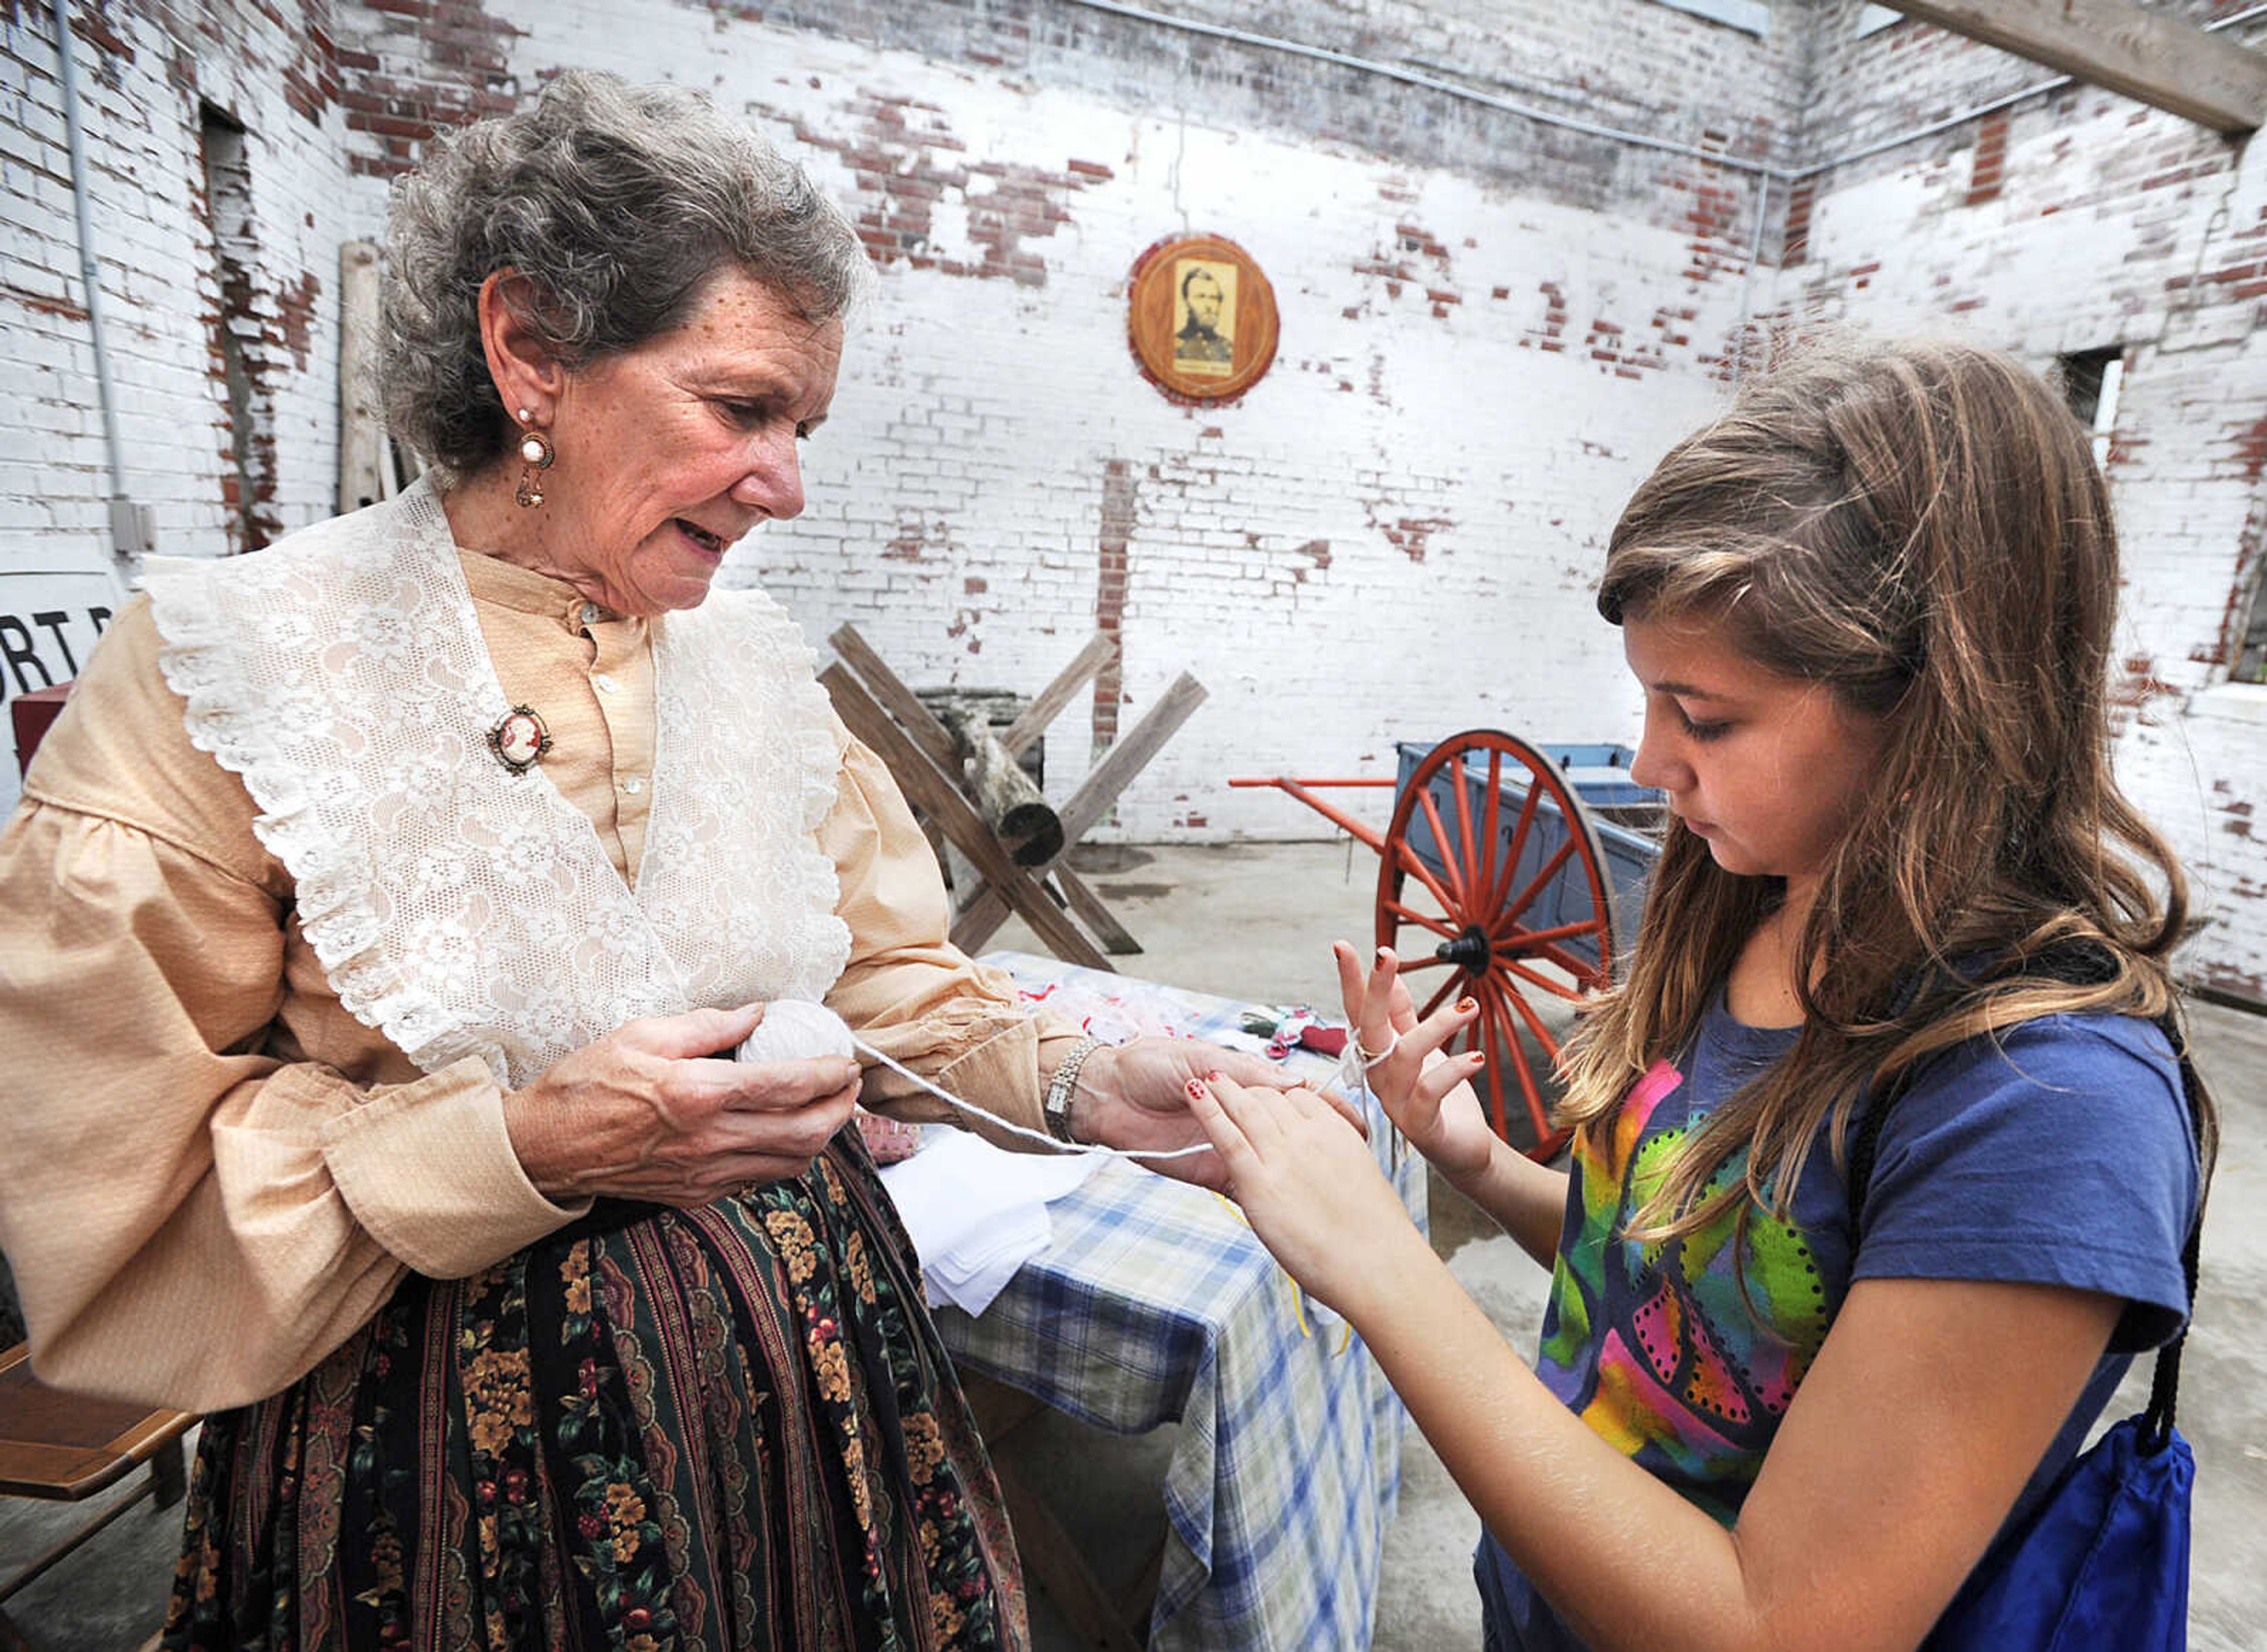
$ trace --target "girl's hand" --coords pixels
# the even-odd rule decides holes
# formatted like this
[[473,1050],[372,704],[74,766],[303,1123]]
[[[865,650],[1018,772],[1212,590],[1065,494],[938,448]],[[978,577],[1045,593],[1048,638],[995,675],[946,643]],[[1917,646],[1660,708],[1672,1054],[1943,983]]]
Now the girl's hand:
[[1496,1140],[1469,1080],[1485,1066],[1485,1054],[1476,1050],[1452,1057],[1440,1054],[1442,1046],[1476,1019],[1478,1007],[1471,999],[1448,1004],[1420,1022],[1391,949],[1379,947],[1367,975],[1353,945],[1340,941],[1332,946],[1348,1024],[1355,1029],[1357,1050],[1392,1052],[1366,1071],[1368,1085],[1413,1148],[1451,1179],[1478,1174],[1489,1162]]
[[[1121,1046],[1096,1048],[1081,1069],[1070,1111],[1071,1132],[1077,1140],[1119,1149],[1163,1152],[1203,1143],[1207,1136],[1191,1112],[1187,1084],[1208,1073],[1221,1073],[1245,1086],[1280,1091],[1301,1083],[1294,1075],[1254,1055],[1193,1040],[1144,1036]],[[1214,1154],[1141,1161],[1159,1173],[1217,1190],[1226,1186],[1226,1171]],[[1329,1099],[1359,1127],[1357,1111],[1341,1098]]]
[[1216,1148],[1233,1195],[1258,1236],[1288,1272],[1311,1294],[1357,1323],[1367,1311],[1390,1297],[1414,1259],[1433,1260],[1432,1251],[1377,1164],[1370,1147],[1326,1098],[1308,1088],[1277,1090],[1244,1085],[1216,1071],[1186,1085],[1188,1108]]

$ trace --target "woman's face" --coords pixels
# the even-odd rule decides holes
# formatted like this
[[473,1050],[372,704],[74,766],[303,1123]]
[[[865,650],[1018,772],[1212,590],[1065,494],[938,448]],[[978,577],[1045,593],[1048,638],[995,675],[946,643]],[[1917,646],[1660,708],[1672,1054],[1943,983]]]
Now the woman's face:
[[627,352],[598,359],[566,376],[548,431],[559,459],[542,478],[541,534],[546,564],[591,599],[618,613],[647,617],[701,604],[730,545],[766,519],[793,518],[803,508],[797,444],[824,422],[834,391],[844,336],[840,321],[807,322],[774,290],[738,269],[726,269],[705,284],[684,324]]
[[1717,865],[1735,875],[1785,877],[1794,890],[1816,882],[1853,817],[1864,787],[1872,782],[1886,738],[1880,720],[1851,712],[1830,686],[1779,675],[1746,657],[1703,619],[1631,617],[1624,622],[1625,656],[1646,695],[1645,731],[1631,778],[1666,792],[1671,810],[1707,842]]

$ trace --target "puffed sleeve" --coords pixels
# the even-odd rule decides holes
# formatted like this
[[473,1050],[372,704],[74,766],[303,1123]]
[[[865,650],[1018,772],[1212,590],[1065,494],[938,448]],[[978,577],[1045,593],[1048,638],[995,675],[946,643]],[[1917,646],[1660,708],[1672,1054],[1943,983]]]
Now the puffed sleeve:
[[249,833],[251,805],[239,786],[187,744],[178,702],[155,677],[155,639],[143,605],[121,613],[27,776],[25,802],[0,839],[0,1235],[24,1302],[36,1371],[56,1386],[198,1411],[243,1403],[275,1391],[304,1373],[369,1318],[409,1268],[452,1277],[500,1259],[575,1215],[543,1199],[520,1172],[503,1127],[501,1093],[483,1067],[470,1061],[400,1083],[356,1084],[335,1069],[271,1054],[283,985],[289,884]]
[[[841,892],[837,910],[853,936],[850,959],[827,1001],[868,1042],[950,1091],[1029,1128],[1041,1128],[1042,1077],[1079,1037],[1080,1028],[1059,1017],[1032,1017],[1005,975],[974,963],[950,942],[950,905],[933,852],[884,763],[837,726],[843,746],[842,785],[834,808],[819,830],[820,844],[836,865]],[[864,1080],[864,1105],[900,1120],[968,1121],[895,1073],[876,1065]]]

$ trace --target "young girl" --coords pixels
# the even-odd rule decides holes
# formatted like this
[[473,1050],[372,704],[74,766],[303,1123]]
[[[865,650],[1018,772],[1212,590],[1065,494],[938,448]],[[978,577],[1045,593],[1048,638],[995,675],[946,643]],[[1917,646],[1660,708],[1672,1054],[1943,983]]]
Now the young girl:
[[[2173,1049],[2154,1024],[2175,1002],[2167,962],[2186,910],[2181,871],[2109,774],[2104,695],[2118,574],[2109,504],[2084,432],[2042,382],[1999,355],[1933,343],[1812,361],[1742,390],[1728,414],[1675,449],[1630,502],[1612,535],[1599,598],[1645,695],[1645,731],[1632,777],[1665,793],[1672,817],[1625,975],[1569,1046],[1563,1117],[1578,1127],[1568,1170],[1532,1164],[1489,1133],[1468,1082],[1484,1058],[1438,1053],[1475,1015],[1468,1002],[1418,1021],[1386,951],[1368,971],[1341,944],[1339,970],[1374,1089],[1415,1146],[1554,1274],[1534,1368],[1515,1356],[1409,1222],[1364,1144],[1310,1092],[1261,1093],[1218,1078],[1191,1094],[1255,1229],[1295,1278],[1356,1325],[1485,1523],[1478,1568],[1489,1648],[1913,1648],[2014,1515],[2025,1513],[2075,1453],[2132,1355],[2172,1335],[2188,1305],[2181,1256],[2203,1181]],[[1888,1098],[1869,1179],[1853,1200],[1842,1169],[1870,1098]]]

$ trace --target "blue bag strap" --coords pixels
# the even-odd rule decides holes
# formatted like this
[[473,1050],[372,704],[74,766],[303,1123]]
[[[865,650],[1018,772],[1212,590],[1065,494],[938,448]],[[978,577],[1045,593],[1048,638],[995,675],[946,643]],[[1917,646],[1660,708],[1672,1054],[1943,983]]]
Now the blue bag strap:
[[[2180,1332],[2158,1351],[2139,1443],[2144,1452],[2153,1455],[2169,1443],[2175,1424],[2179,1369],[2190,1319],[2184,1318]],[[2177,1060],[2194,1139],[2203,1142],[2202,1082],[2175,1017],[2169,1010],[2157,1020],[2171,1044]],[[2191,1223],[2182,1255],[2190,1318],[2193,1313],[2199,1274],[2203,1190],[2199,1188],[2198,1209]]]
[[[1896,1076],[1879,1098],[1860,1098],[1862,1112],[1849,1146],[1845,1171],[1852,1258],[1854,1261],[1865,1204],[1885,1120],[1911,1082],[1911,1069]],[[2181,1355],[2189,1326],[2185,1317],[2179,1333],[2158,1349],[2139,1443],[2143,1452],[2153,1455],[2169,1443],[2175,1425]],[[2170,1010],[2153,1021],[2166,1036],[2176,1057],[2194,1141],[2203,1142],[2203,1086],[2175,1015]],[[2080,984],[2102,979],[2098,951],[2081,942],[2029,961],[2024,973]],[[2202,1194],[2182,1254],[2189,1313],[2192,1317],[2199,1273]],[[1899,1014],[1917,997],[1917,983],[1900,996]]]

